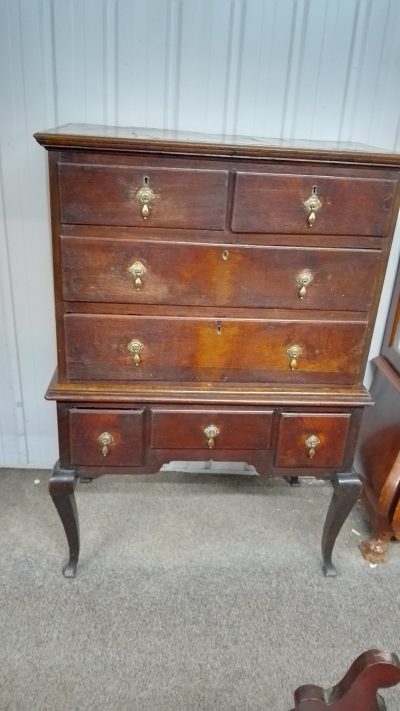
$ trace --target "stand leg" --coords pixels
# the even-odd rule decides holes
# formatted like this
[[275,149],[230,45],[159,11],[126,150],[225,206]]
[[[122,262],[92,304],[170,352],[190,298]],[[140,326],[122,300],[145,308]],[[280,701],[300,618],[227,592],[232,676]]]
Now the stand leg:
[[333,577],[337,574],[336,569],[332,562],[332,551],[337,537],[345,521],[352,509],[360,494],[361,488],[361,482],[356,473],[349,474],[338,474],[332,482],[334,490],[326,518],[323,531],[321,548],[322,546],[323,570],[326,577]]
[[285,476],[284,478],[291,487],[299,487],[300,485],[300,481],[298,476]]
[[74,492],[76,484],[76,475],[74,470],[60,469],[56,463],[49,484],[49,492],[59,515],[65,531],[69,548],[69,560],[63,569],[63,573],[66,578],[74,578],[76,575],[76,570],[79,554],[79,527],[78,516]]

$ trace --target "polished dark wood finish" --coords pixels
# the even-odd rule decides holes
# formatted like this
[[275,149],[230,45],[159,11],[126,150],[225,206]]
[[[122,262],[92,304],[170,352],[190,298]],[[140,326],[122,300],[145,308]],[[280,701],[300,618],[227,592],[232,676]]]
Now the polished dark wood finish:
[[[358,146],[295,143],[139,130],[70,126],[35,135],[49,151],[49,159],[56,312],[58,368],[46,396],[57,401],[61,471],[69,473],[68,493],[59,485],[61,474],[53,475],[51,489],[76,561],[76,516],[71,491],[75,477],[93,479],[105,473],[153,473],[170,460],[248,461],[263,476],[297,477],[306,474],[333,480],[335,491],[323,533],[323,557],[327,574],[334,574],[331,556],[334,542],[358,494],[360,485],[352,467],[362,411],[372,400],[361,384],[399,203],[399,156]],[[311,227],[304,203],[315,186],[322,205]],[[136,193],[144,185],[155,193],[144,214]],[[136,357],[127,349],[131,341],[140,341],[140,352]],[[138,261],[143,269],[138,283],[130,268]],[[319,439],[313,455],[305,441],[312,435]],[[299,278],[305,271],[312,278],[303,290]],[[204,433],[211,424],[218,432],[211,438]]]
[[217,135],[182,130],[98,125],[94,124],[67,124],[43,131],[37,132],[34,136],[39,143],[48,149],[52,148],[114,151],[131,153],[136,150],[150,154],[224,156],[231,158],[272,159],[288,159],[306,161],[336,161],[343,164],[384,165],[398,168],[399,164],[398,155],[384,149],[359,143],[338,141],[338,142],[265,137],[221,134]]
[[[82,466],[136,466],[141,464],[143,460],[143,410],[103,410],[71,408],[69,412],[70,424],[70,459],[72,464]],[[102,453],[102,444],[97,440],[104,431],[112,435],[112,440],[106,452]]]
[[366,414],[361,431],[357,453],[357,464],[363,480],[363,501],[372,524],[372,537],[362,542],[360,548],[365,558],[373,563],[384,562],[387,554],[390,539],[394,537],[400,540],[400,267],[399,265],[381,349],[381,356],[375,360],[375,371],[371,392],[375,404],[371,411]]
[[392,537],[400,540],[400,376],[384,358],[380,357],[375,362],[376,370],[371,390],[376,405],[366,414],[361,430],[357,455],[357,465],[363,480],[363,502],[370,519],[372,527],[372,536],[361,543],[361,550],[365,558],[373,563],[380,563],[385,561],[388,551],[389,543]]
[[[266,449],[270,447],[273,411],[262,412],[241,409],[231,410],[218,410],[214,409],[201,410],[168,408],[170,409],[152,408],[151,447],[161,449],[192,449],[205,448],[204,457],[214,456],[216,450],[223,449],[227,450]],[[208,438],[203,431],[211,424],[217,428],[218,432],[212,447],[213,451],[208,451]]]
[[[65,348],[67,363],[67,378],[79,380],[104,380],[112,376],[113,380],[240,382],[307,384],[349,384],[360,380],[360,363],[366,331],[366,322],[253,319],[200,318],[194,315],[182,317],[88,315],[66,314],[65,319]],[[139,366],[135,365],[127,347],[132,339],[138,339],[143,345]],[[302,352],[295,370],[291,370],[288,349],[294,344],[301,344]]]
[[[341,467],[343,463],[344,451],[350,420],[350,415],[344,413],[336,414],[314,413],[310,414],[290,413],[282,413],[279,424],[279,430],[276,451],[276,466],[285,467]],[[306,444],[307,439],[315,435],[318,439],[314,456],[310,457]]]
[[150,186],[158,197],[150,209],[149,228],[159,227],[213,229],[223,229],[225,225],[228,179],[228,172],[221,170],[204,170],[200,165],[196,170],[177,168],[149,168],[145,162],[142,166],[116,165],[98,165],[94,154],[92,165],[61,163],[59,167],[60,195],[60,218],[62,222],[73,224],[92,224],[138,226],[144,223],[134,195],[143,184],[143,179],[148,178]]
[[338,474],[332,479],[333,493],[324,526],[321,544],[324,574],[328,577],[332,577],[336,576],[336,569],[332,562],[332,553],[335,542],[342,526],[360,495],[361,491],[361,482],[356,472],[348,474]]
[[359,656],[353,663],[348,671],[340,682],[332,688],[327,689],[311,684],[299,687],[294,693],[295,708],[291,711],[386,711],[386,706],[382,697],[377,693],[379,689],[392,687],[400,682],[400,661],[396,654],[374,650],[369,650]]
[[232,229],[239,232],[250,232],[273,233],[277,232],[302,233],[310,230],[303,204],[315,187],[323,207],[318,212],[312,229],[316,232],[327,235],[350,234],[355,231],[360,235],[385,235],[389,227],[393,200],[397,182],[384,180],[364,180],[356,177],[346,178],[323,175],[281,175],[237,172]]
[[389,311],[382,345],[381,354],[388,362],[392,367],[396,374],[400,377],[400,263],[399,263]]
[[63,573],[66,578],[74,578],[76,575],[76,571],[79,555],[80,545],[79,524],[75,497],[74,493],[77,479],[75,470],[60,468],[58,461],[53,470],[49,483],[49,491],[64,528],[66,535],[69,548],[69,559],[63,568]]
[[[93,238],[61,236],[63,295],[66,301],[111,302],[137,304],[162,304],[183,306],[223,306],[237,308],[269,308],[335,311],[366,311],[370,308],[380,255],[378,250],[350,250],[322,248],[315,249],[301,248],[245,246],[151,241],[114,238],[111,233],[109,237]],[[296,278],[306,268],[312,272],[313,280],[304,297],[300,298]],[[140,289],[135,288],[129,268],[135,261],[140,261],[146,269]],[[252,275],[251,285],[247,278],[248,273]]]

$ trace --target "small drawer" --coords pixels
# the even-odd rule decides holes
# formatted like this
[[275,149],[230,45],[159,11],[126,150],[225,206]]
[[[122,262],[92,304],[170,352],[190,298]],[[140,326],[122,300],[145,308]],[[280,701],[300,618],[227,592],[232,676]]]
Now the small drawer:
[[59,163],[60,221],[64,223],[148,227],[214,229],[223,229],[225,225],[227,198],[228,172],[223,170],[164,168],[126,165]]
[[332,235],[384,236],[389,228],[397,182],[391,180],[344,177],[334,177],[323,175],[281,175],[262,173],[249,173],[237,172],[232,221],[232,228],[235,232],[297,234],[312,233]]
[[338,467],[342,466],[351,414],[346,413],[338,414],[322,414],[318,413],[312,414],[282,413],[280,419],[275,463],[277,467],[316,467]]
[[74,408],[69,411],[70,437],[70,456],[72,465],[103,466],[133,466],[142,464],[143,450],[143,410],[103,410]]
[[73,236],[61,236],[63,295],[66,300],[75,301],[237,307],[368,311],[370,307],[378,272],[380,252],[376,250],[355,250],[320,248],[250,247],[227,245],[185,243]]
[[152,409],[152,424],[151,447],[158,449],[203,449],[209,453],[213,450],[264,450],[270,447],[272,416],[272,411],[266,411],[262,412],[249,410],[198,410],[194,411],[189,409],[172,410],[164,409]]

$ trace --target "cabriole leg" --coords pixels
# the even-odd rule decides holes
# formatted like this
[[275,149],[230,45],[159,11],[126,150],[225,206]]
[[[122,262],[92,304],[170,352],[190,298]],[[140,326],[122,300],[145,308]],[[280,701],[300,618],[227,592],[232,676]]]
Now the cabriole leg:
[[336,569],[332,562],[332,551],[337,537],[344,523],[354,506],[361,492],[361,482],[358,476],[354,473],[348,474],[337,474],[332,482],[333,488],[333,494],[327,514],[324,526],[322,538],[322,546],[323,570],[325,575],[329,577],[337,576]]
[[74,492],[76,484],[76,473],[72,470],[62,469],[56,464],[49,482],[49,491],[64,528],[69,548],[69,560],[63,569],[63,573],[66,578],[75,578],[79,554],[79,525],[78,516]]

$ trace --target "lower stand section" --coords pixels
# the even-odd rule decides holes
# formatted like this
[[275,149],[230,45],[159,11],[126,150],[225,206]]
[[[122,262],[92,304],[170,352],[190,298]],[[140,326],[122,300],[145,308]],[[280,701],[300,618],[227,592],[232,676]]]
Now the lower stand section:
[[69,560],[63,569],[63,573],[66,578],[74,578],[76,575],[76,571],[79,555],[80,544],[79,535],[79,527],[78,516],[74,492],[77,478],[74,470],[61,469],[57,463],[54,468],[49,484],[49,492],[59,515],[65,531],[69,548]]
[[[75,578],[80,548],[78,516],[74,492],[78,478],[77,473],[72,469],[62,469],[57,462],[54,468],[49,484],[49,491],[64,528],[69,548],[69,560],[63,569],[63,573],[66,578]],[[325,521],[322,538],[323,571],[326,576],[336,576],[336,569],[332,562],[332,552],[337,537],[344,523],[360,494],[361,488],[361,481],[355,473],[349,474],[337,474],[332,482],[334,491]]]
[[327,514],[324,526],[321,545],[323,562],[323,571],[326,577],[333,577],[337,575],[336,569],[332,562],[332,552],[337,537],[345,521],[353,508],[355,503],[359,497],[362,487],[360,479],[356,473],[348,474],[337,474],[332,482],[333,488],[333,494]]

